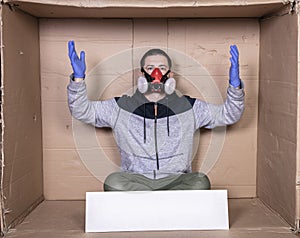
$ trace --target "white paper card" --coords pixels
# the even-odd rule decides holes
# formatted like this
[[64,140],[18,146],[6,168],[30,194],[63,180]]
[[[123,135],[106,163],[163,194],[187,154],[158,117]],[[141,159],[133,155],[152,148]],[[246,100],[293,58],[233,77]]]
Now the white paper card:
[[86,232],[132,231],[163,230],[229,230],[228,209],[227,190],[178,190],[174,191],[145,191],[123,192],[86,192]]

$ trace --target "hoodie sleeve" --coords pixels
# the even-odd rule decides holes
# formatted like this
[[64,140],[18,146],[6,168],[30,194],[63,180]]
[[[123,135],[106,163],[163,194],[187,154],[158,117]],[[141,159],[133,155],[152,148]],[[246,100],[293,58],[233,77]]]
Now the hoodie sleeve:
[[204,127],[210,129],[220,126],[230,125],[236,123],[241,117],[243,113],[244,109],[244,96],[245,98],[244,89],[243,84],[241,89],[236,89],[231,86],[228,87],[227,92],[227,97],[223,105],[219,105],[207,103],[201,100],[196,100],[193,106],[194,114],[196,121],[196,128]]
[[98,127],[109,127],[113,128],[117,117],[118,111],[118,106],[115,99],[112,99],[100,101],[90,101],[87,96],[86,84],[84,80],[80,82],[75,82],[70,78],[70,82],[67,87],[68,99],[68,103],[71,114],[74,118],[81,121],[92,125]]

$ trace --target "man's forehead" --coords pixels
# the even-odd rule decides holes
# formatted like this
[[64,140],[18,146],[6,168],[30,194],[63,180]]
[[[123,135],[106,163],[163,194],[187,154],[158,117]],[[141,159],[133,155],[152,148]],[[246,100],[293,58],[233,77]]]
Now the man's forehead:
[[153,64],[164,65],[168,66],[168,61],[166,57],[162,55],[150,55],[152,56],[147,56],[145,59],[145,65],[151,65]]

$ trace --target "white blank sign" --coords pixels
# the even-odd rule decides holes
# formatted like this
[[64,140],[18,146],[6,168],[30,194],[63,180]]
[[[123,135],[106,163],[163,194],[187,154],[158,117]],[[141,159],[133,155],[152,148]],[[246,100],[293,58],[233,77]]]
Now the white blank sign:
[[229,230],[227,190],[177,190],[175,191],[142,191],[120,192],[86,192],[86,232],[101,232],[124,231],[177,230]]

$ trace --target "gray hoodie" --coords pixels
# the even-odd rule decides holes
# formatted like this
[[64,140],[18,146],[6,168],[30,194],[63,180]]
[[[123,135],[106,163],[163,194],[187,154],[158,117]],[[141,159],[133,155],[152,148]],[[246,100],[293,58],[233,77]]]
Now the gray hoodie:
[[77,82],[70,80],[68,87],[68,101],[70,110],[73,117],[81,121],[92,125],[96,127],[109,127],[113,129],[114,134],[121,156],[121,170],[123,171],[142,174],[150,178],[160,178],[172,174],[177,174],[191,172],[191,168],[193,148],[193,137],[196,130],[201,127],[210,128],[233,124],[239,120],[244,110],[244,89],[236,89],[229,85],[227,91],[227,97],[224,104],[220,105],[210,104],[198,99],[192,98],[188,96],[179,96],[174,92],[156,103],[148,101],[145,96],[137,90],[133,96],[128,96],[116,97],[108,100],[96,101],[88,101],[85,81]]

